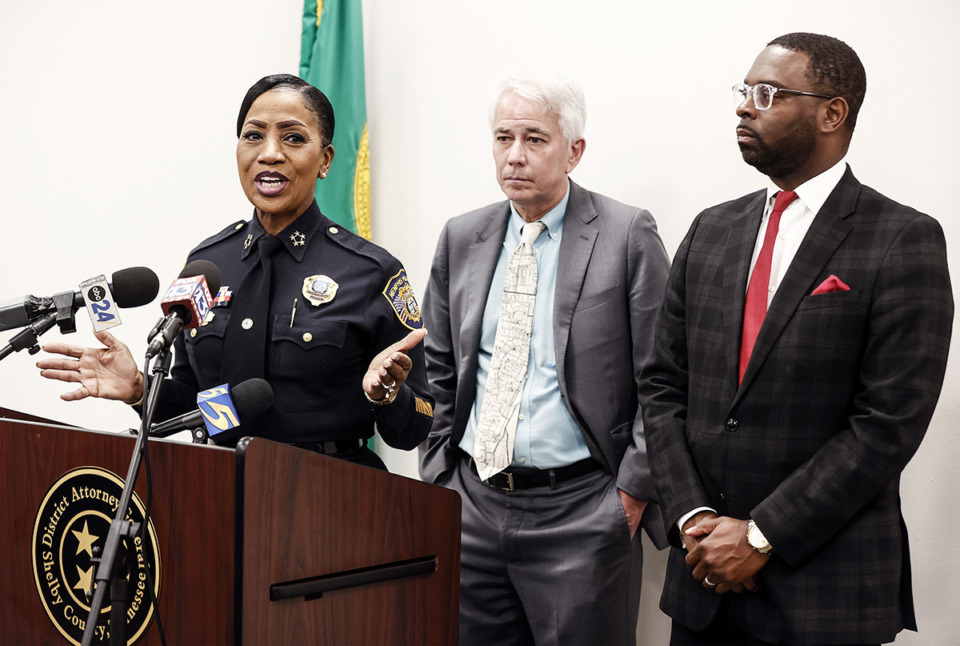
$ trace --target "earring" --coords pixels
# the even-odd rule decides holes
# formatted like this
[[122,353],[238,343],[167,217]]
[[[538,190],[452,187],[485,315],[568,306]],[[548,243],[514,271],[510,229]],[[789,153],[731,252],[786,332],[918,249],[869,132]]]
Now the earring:
[[320,176],[319,176],[321,180],[324,179],[325,179],[327,173],[325,172],[321,172]]

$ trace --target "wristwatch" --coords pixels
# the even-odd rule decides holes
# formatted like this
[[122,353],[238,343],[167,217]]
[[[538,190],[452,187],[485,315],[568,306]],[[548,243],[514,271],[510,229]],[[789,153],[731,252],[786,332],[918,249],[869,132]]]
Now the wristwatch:
[[751,547],[762,554],[769,554],[772,550],[772,546],[763,534],[753,519],[748,521],[747,532],[747,540]]

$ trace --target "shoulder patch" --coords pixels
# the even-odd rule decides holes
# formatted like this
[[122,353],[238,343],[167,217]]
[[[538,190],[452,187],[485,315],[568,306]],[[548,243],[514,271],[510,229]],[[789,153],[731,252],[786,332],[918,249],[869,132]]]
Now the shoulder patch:
[[412,330],[422,328],[421,312],[412,288],[406,276],[405,270],[401,268],[388,282],[382,293],[403,325]]

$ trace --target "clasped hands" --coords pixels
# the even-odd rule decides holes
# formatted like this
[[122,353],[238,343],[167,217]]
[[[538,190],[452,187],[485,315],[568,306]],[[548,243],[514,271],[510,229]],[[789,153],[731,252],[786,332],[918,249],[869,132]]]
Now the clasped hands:
[[755,575],[768,561],[770,557],[755,550],[747,541],[747,521],[726,517],[721,517],[711,511],[703,511],[692,517],[683,525],[683,537],[687,550],[686,562],[694,578],[719,594],[730,592],[739,593],[756,589]]

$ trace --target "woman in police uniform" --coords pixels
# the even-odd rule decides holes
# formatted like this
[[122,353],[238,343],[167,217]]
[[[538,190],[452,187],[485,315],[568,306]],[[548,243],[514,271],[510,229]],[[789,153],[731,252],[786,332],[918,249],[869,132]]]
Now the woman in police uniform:
[[[317,180],[325,177],[333,160],[334,110],[323,93],[297,77],[276,74],[257,81],[244,98],[237,121],[237,165],[244,192],[255,208],[252,220],[235,223],[199,244],[187,259],[212,261],[221,271],[222,284],[204,326],[184,332],[176,342],[176,362],[161,391],[156,419],[166,419],[196,408],[196,393],[224,383],[235,385],[251,377],[264,376],[274,389],[274,406],[258,421],[241,420],[244,434],[261,436],[375,467],[386,468],[366,445],[376,426],[386,444],[409,451],[426,437],[432,421],[433,400],[428,393],[421,341],[424,335],[419,309],[401,263],[383,249],[336,225],[321,213],[313,197]],[[137,403],[143,396],[143,379],[129,350],[108,333],[97,333],[105,348],[92,350],[53,342],[44,349],[67,356],[38,361],[43,377],[81,383],[80,389],[62,396],[69,401],[95,396]]]

